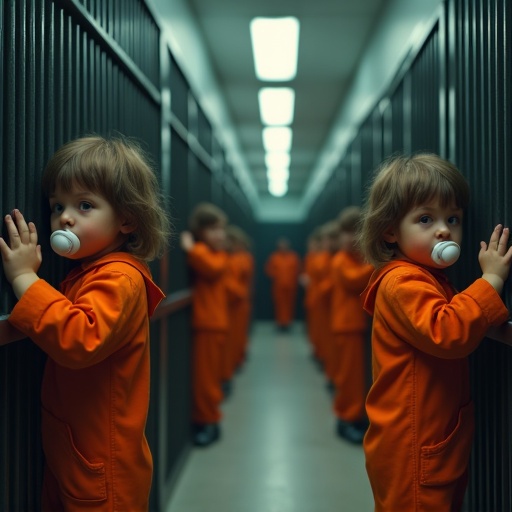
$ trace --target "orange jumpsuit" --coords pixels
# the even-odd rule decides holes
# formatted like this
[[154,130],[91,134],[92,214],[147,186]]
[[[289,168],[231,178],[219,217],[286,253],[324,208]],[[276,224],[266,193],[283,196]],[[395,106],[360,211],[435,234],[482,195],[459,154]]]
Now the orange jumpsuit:
[[164,295],[153,282],[147,266],[127,253],[118,252],[105,256],[94,262],[84,264],[71,271],[61,285],[62,294],[42,279],[30,286],[13,309],[9,321],[28,336],[48,354],[42,386],[42,436],[46,462],[43,486],[42,509],[50,511],[88,509],[98,511],[147,510],[152,476],[152,458],[144,433],[149,403],[149,318]]
[[237,333],[237,338],[239,342],[235,354],[234,365],[234,369],[242,363],[245,357],[248,343],[248,337],[252,305],[251,301],[254,270],[254,258],[250,252],[245,250],[236,254],[239,261],[240,269],[240,275],[241,283],[245,290],[245,297],[239,310],[240,318],[235,318]]
[[286,251],[276,251],[270,255],[265,266],[265,271],[272,281],[272,295],[274,306],[275,321],[280,326],[286,327],[292,322],[294,317],[295,303],[298,285],[298,277],[300,270],[300,260],[297,254],[293,251],[288,250]]
[[363,295],[365,308],[373,317],[372,347],[373,351],[373,383],[367,398],[367,410],[370,426],[364,440],[367,470],[374,495],[376,511],[455,511],[461,508],[467,481],[467,470],[474,428],[473,405],[470,396],[468,355],[476,349],[489,327],[507,321],[508,312],[500,297],[487,281],[479,279],[457,295],[445,275],[404,261],[393,261],[374,273]]
[[316,348],[313,342],[313,337],[311,331],[311,308],[314,289],[314,284],[312,288],[312,270],[315,256],[315,252],[311,251],[305,255],[303,262],[303,272],[308,279],[308,283],[305,287],[303,304],[305,312],[306,327],[308,335],[308,340],[311,345],[313,354],[317,357]]
[[245,326],[245,308],[248,297],[248,291],[244,281],[245,263],[244,258],[241,252],[238,252],[229,254],[228,263],[228,277],[227,281],[228,303],[228,315],[229,319],[228,332],[225,348],[223,352],[222,363],[222,381],[229,381],[232,377],[237,364],[239,350],[242,343],[243,333]]
[[364,405],[366,394],[365,363],[365,336],[368,326],[368,315],[364,310],[360,295],[364,290],[373,271],[373,266],[364,262],[354,254],[346,251],[339,251],[332,259],[331,267],[333,284],[331,302],[331,327],[334,337],[333,363],[334,367],[334,380],[336,387],[336,393],[334,401],[334,410],[337,417],[348,422],[356,422],[364,419],[365,415]]
[[223,397],[221,385],[222,377],[222,353],[225,347],[228,328],[228,302],[227,281],[229,277],[227,272],[228,254],[222,251],[215,251],[203,242],[197,242],[188,253],[187,260],[194,273],[194,290],[192,302],[192,323],[194,332],[193,349],[193,404],[192,421],[199,424],[218,423],[221,418],[220,404]]
[[309,317],[309,329],[312,342],[315,347],[315,354],[324,365],[327,363],[329,352],[330,328],[329,322],[330,318],[330,297],[329,280],[326,280],[330,272],[330,267],[331,253],[327,251],[320,251],[313,254],[313,260],[310,266],[310,283],[308,289]]

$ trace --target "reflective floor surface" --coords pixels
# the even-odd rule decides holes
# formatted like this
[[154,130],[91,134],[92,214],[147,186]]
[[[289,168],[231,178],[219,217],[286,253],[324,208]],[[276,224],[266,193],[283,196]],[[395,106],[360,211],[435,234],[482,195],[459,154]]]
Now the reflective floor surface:
[[223,405],[222,440],[207,448],[193,449],[177,482],[167,512],[369,512],[373,510],[373,499],[364,466],[364,455],[361,447],[352,445],[336,437],[334,431],[335,420],[331,411],[331,398],[326,388],[324,377],[310,358],[310,352],[302,324],[296,324],[289,332],[283,333],[276,330],[272,323],[263,322],[253,325],[248,361],[233,382],[233,393]]

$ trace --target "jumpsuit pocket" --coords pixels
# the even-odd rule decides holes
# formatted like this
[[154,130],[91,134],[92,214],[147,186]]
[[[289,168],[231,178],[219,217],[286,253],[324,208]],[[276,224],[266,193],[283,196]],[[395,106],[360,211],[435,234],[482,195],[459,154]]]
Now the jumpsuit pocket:
[[79,452],[74,443],[71,430],[68,424],[60,420],[43,408],[42,415],[43,448],[48,468],[54,475],[61,491],[67,498],[86,504],[93,505],[107,500],[106,473],[104,463],[91,463]]
[[470,454],[474,430],[474,423],[473,418],[474,406],[471,402],[459,411],[458,421],[456,427],[445,440],[435,445],[421,447],[421,467],[420,484],[427,486],[440,486],[449,484],[455,481],[463,475],[466,470],[469,463]]

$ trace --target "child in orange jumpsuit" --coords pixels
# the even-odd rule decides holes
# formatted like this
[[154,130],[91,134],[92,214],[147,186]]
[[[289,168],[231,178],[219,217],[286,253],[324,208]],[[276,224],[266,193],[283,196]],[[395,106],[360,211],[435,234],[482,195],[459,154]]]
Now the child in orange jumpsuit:
[[194,429],[194,445],[204,447],[210,445],[220,438],[221,433],[219,424],[222,416],[220,406],[223,397],[222,386],[222,363],[228,331],[228,255],[225,249],[227,217],[221,209],[210,203],[201,203],[194,208],[189,220],[190,232],[186,231],[181,234],[181,246],[187,253],[188,263],[193,272],[192,322],[193,326],[193,409],[192,418]]
[[351,442],[361,444],[367,425],[365,408],[366,388],[365,340],[368,329],[368,314],[364,311],[360,295],[366,287],[373,270],[373,266],[365,262],[355,244],[357,231],[361,216],[360,207],[352,206],[344,209],[338,218],[339,226],[340,249],[334,256],[331,264],[333,287],[332,286],[331,319],[330,325],[334,338],[333,343],[334,347],[333,354],[335,373],[334,381],[335,385],[334,412],[337,419],[336,431],[339,436]]
[[5,217],[10,243],[0,238],[0,249],[6,276],[19,300],[8,320],[48,354],[42,387],[42,436],[46,462],[43,486],[42,509],[46,511],[75,510],[86,507],[99,511],[128,510],[147,510],[152,476],[152,458],[144,433],[149,403],[149,318],[164,295],[153,282],[146,262],[160,255],[169,237],[169,222],[160,204],[156,177],[136,147],[121,140],[87,137],[72,141],[60,148],[48,162],[43,178],[43,190],[48,195],[51,209],[52,248],[59,254],[78,263],[56,290],[36,274],[43,259],[35,225],[26,222],[19,209]]
[[242,265],[244,269],[243,276],[243,282],[246,289],[246,299],[244,302],[244,309],[242,314],[241,327],[242,336],[240,345],[235,363],[235,368],[240,368],[243,364],[247,357],[249,338],[249,334],[251,322],[254,281],[255,262],[254,257],[251,251],[252,243],[250,237],[244,232],[242,232],[239,256],[243,261]]
[[507,321],[508,312],[499,294],[508,275],[512,256],[512,248],[507,250],[510,229],[497,225],[491,235],[489,243],[481,242],[478,257],[483,275],[458,294],[445,276],[444,269],[456,261],[462,236],[463,211],[469,200],[468,185],[460,172],[450,163],[433,154],[419,154],[411,157],[398,157],[384,163],[371,186],[360,237],[361,250],[376,269],[363,295],[365,308],[373,317],[372,347],[373,353],[373,382],[366,404],[370,425],[364,440],[366,464],[377,511],[455,511],[461,508],[467,482],[467,470],[474,428],[473,405],[470,396],[468,355],[477,348],[489,327]]
[[226,227],[226,247],[228,254],[227,274],[228,312],[228,331],[225,345],[222,356],[222,370],[221,377],[223,394],[226,399],[231,394],[232,386],[232,378],[238,363],[238,355],[243,341],[245,326],[245,313],[249,295],[249,290],[246,284],[246,260],[242,252],[240,243],[241,229],[231,225]]
[[270,255],[265,266],[265,271],[272,281],[272,296],[274,307],[275,322],[279,328],[284,330],[288,329],[294,318],[295,306],[298,284],[298,279],[301,265],[299,257],[294,251],[290,249],[289,240],[282,238],[277,241],[277,250]]
[[299,282],[304,288],[304,299],[303,304],[305,312],[305,316],[307,333],[311,348],[311,356],[314,361],[321,363],[314,333],[314,319],[315,291],[314,280],[313,276],[315,267],[315,259],[320,250],[320,243],[321,237],[319,228],[316,228],[309,236],[307,242],[307,251],[303,263],[303,271],[299,278]]
[[[308,328],[312,343],[315,348],[315,355],[321,369],[326,371],[329,359],[329,343],[331,339],[329,326],[330,308],[330,265],[333,252],[331,241],[328,231],[328,223],[317,228],[316,236],[318,241],[316,250],[309,257],[307,278],[301,275],[301,282],[307,287],[306,292],[308,303]],[[327,386],[332,387],[330,381]]]
[[238,226],[231,225],[226,228],[230,257],[230,265],[235,282],[230,295],[230,330],[229,341],[232,345],[229,354],[229,371],[231,376],[243,361],[246,355],[251,308],[252,283],[254,270],[254,260],[249,250],[250,244],[248,235]]
[[321,271],[322,275],[317,290],[318,309],[316,313],[316,321],[318,322],[317,331],[318,341],[321,347],[325,375],[327,380],[326,386],[330,393],[334,393],[335,389],[336,362],[335,355],[334,336],[331,327],[331,313],[334,281],[333,280],[332,267],[333,259],[339,248],[339,223],[335,220],[331,220],[324,224],[321,229],[322,235],[322,244],[325,251],[322,264],[322,259],[320,259],[320,265],[326,265]]

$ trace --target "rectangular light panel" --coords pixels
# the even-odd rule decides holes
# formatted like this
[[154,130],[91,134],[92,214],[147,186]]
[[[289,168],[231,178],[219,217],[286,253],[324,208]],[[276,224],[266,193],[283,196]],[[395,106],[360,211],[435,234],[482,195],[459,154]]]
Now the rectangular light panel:
[[261,120],[264,125],[277,126],[282,126],[291,125],[293,121],[294,115],[295,93],[294,89],[287,87],[265,87],[260,89],[258,94],[260,114]]
[[250,22],[250,29],[256,75],[259,80],[266,81],[289,81],[295,78],[297,71],[299,29],[300,25],[298,19],[294,17],[270,18],[257,17]]

